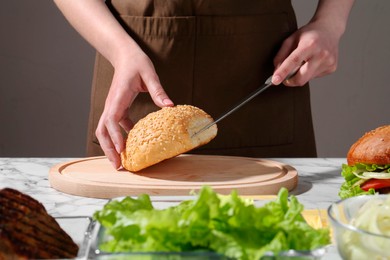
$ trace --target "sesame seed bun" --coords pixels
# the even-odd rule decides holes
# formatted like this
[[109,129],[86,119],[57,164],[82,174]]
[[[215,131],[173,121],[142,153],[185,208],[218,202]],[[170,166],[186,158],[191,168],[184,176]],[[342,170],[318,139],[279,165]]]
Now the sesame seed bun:
[[213,121],[210,115],[197,107],[186,105],[179,105],[172,107],[165,107],[155,112],[149,114],[137,122],[134,127],[129,133],[126,142],[125,150],[121,154],[122,166],[129,171],[136,172],[162,161],[176,156],[208,143],[217,135],[217,126],[215,125],[200,133],[194,136],[193,135],[204,126]]
[[347,161],[350,166],[357,164],[355,163],[375,164],[382,165],[386,164],[390,164],[390,125],[386,125],[377,128],[371,131],[366,133],[355,143],[351,147],[347,155]]

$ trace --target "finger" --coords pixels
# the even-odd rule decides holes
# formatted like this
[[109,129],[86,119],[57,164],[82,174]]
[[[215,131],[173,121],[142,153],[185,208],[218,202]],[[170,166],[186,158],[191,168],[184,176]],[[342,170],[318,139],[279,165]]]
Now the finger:
[[115,148],[111,140],[109,135],[105,129],[98,126],[98,127],[95,133],[101,147],[104,153],[115,169],[118,169],[121,165],[120,157]]
[[290,37],[285,40],[274,58],[273,62],[275,67],[276,68],[280,67],[280,66],[282,63],[289,55],[293,50],[294,49],[296,44],[295,43],[292,37]]
[[120,125],[126,132],[127,133],[133,128],[134,124],[128,117],[126,117],[119,122]]
[[273,75],[272,81],[274,85],[278,85],[286,79],[293,71],[297,71],[297,74],[300,70],[300,68],[309,58],[306,53],[301,50],[303,49],[296,49],[289,55],[275,71]]
[[151,97],[156,105],[160,107],[173,106],[174,104],[170,98],[168,96],[164,90],[160,83],[157,75],[153,73],[143,73],[145,74],[141,75],[144,82],[149,92]]
[[303,65],[300,67],[299,72],[293,77],[283,82],[285,86],[303,86],[312,79],[324,76],[331,73],[335,71],[335,64],[333,60],[329,59],[325,59],[319,55],[315,55]]
[[109,118],[105,120],[105,126],[109,135],[109,137],[114,146],[117,153],[119,154],[123,151],[124,147],[124,143],[123,138],[120,127],[119,122],[119,120],[115,120],[115,118]]
[[312,61],[308,61],[301,65],[301,66],[296,73],[292,76],[283,81],[283,84],[286,86],[292,87],[303,86],[311,79],[312,72],[313,70],[313,66],[311,62]]
[[336,58],[333,56],[324,58],[324,55],[320,55],[318,58],[320,65],[318,69],[317,70],[315,77],[321,77],[335,72],[337,68],[337,58]]
[[124,144],[121,127],[127,132],[134,126],[128,117],[128,112],[129,106],[133,101],[137,95],[137,93],[131,89],[126,92],[123,91],[124,88],[119,88],[118,87],[119,91],[110,91],[110,92],[106,100],[105,109],[101,117],[99,124],[103,125],[99,128],[105,129],[107,134],[107,138],[109,138],[117,153],[120,154],[124,148]]
[[[126,113],[128,109],[128,104],[120,97],[124,96],[119,94],[120,95],[112,95],[112,98],[107,98],[104,111],[99,122],[98,129],[102,129],[102,137],[110,139],[111,142],[118,154],[124,149],[123,138],[120,126],[120,122]],[[111,96],[111,93],[108,95]]]

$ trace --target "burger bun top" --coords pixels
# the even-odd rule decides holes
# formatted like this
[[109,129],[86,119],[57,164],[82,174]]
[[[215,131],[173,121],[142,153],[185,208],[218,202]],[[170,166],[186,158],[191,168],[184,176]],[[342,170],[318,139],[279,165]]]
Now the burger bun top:
[[355,165],[356,163],[375,164],[382,165],[386,164],[390,164],[390,125],[384,125],[366,133],[353,144],[350,149],[347,155],[347,161],[349,166]]

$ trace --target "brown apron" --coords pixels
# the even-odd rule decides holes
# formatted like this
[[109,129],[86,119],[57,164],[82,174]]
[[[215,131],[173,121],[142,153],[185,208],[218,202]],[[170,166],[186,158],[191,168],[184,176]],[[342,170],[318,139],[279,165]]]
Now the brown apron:
[[[283,40],[298,28],[290,0],[111,0],[106,3],[127,31],[153,61],[163,87],[175,104],[191,104],[197,106],[216,118],[261,85],[272,73],[274,68],[272,61]],[[208,144],[190,152],[195,153],[260,157],[316,157],[316,152],[310,105],[309,86],[292,88],[281,86],[274,86],[219,123],[217,137]],[[87,148],[89,157],[103,154],[94,135],[113,76],[113,68],[106,59],[97,52],[93,84]],[[150,112],[158,109],[154,104],[147,92],[138,95],[130,110],[130,118],[135,122]]]

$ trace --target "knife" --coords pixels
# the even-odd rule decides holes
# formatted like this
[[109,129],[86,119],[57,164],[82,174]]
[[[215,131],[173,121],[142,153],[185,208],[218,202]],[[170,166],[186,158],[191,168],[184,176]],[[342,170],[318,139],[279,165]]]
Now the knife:
[[[216,124],[237,110],[250,101],[255,97],[273,85],[272,80],[272,75],[268,78],[267,78],[264,84],[249,95],[229,110],[223,114],[215,120],[206,125],[192,135],[191,138],[206,130],[215,124]],[[287,80],[294,76],[303,64],[302,62],[302,65],[296,68],[284,79]]]

